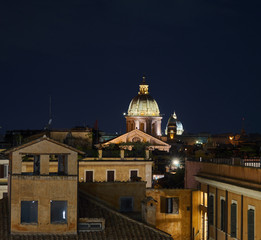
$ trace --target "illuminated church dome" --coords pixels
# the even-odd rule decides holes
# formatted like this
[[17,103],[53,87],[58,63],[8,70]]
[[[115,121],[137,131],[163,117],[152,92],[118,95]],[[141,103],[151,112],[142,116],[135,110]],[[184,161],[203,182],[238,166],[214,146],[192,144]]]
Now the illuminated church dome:
[[175,112],[170,116],[170,117],[167,124],[166,128],[165,133],[171,141],[171,139],[174,139],[174,135],[182,135],[184,131],[182,123],[177,119],[177,116]]
[[139,86],[140,88],[137,96],[132,99],[129,105],[128,112],[125,118],[126,118],[127,132],[129,132],[135,129],[138,129],[154,136],[161,136],[161,118],[159,108],[157,103],[153,97],[149,94],[148,89],[149,85],[147,85],[145,81],[145,77],[143,77],[143,81]]
[[140,86],[140,90],[137,96],[133,98],[129,105],[128,112],[128,116],[160,116],[160,113],[158,105],[154,98],[149,94],[148,90],[148,86],[145,82],[145,77],[143,77],[143,81],[141,85]]

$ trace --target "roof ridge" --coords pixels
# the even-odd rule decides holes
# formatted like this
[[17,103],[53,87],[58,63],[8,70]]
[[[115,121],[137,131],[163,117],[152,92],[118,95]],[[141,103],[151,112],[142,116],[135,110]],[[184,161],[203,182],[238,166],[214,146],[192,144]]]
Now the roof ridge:
[[5,155],[6,153],[10,153],[29,146],[40,142],[44,140],[46,140],[55,144],[59,145],[63,147],[79,153],[82,154],[84,154],[84,152],[77,149],[66,144],[60,142],[48,137],[47,138],[45,134],[44,136],[41,137],[33,140],[29,142],[16,146],[5,151],[4,150]]
[[140,225],[150,229],[157,233],[165,235],[167,237],[171,237],[171,235],[165,232],[147,225],[146,224],[133,219],[113,209],[108,206],[104,205],[100,200],[100,199],[79,189],[79,192],[84,195],[88,197],[88,200],[97,205],[118,216],[128,220],[128,221],[132,221],[132,222]]

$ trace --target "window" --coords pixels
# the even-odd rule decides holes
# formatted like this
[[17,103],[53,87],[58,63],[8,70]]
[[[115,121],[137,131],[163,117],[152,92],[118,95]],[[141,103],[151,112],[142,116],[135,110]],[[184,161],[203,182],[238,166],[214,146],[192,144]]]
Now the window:
[[32,172],[36,175],[39,175],[40,173],[40,155],[34,155],[34,172]]
[[179,198],[177,197],[173,197],[167,198],[165,197],[161,197],[160,202],[161,200],[161,213],[178,214],[179,214]]
[[209,217],[208,215],[209,223],[210,225],[214,225],[214,195],[209,195],[209,207],[208,205],[209,213]]
[[67,223],[67,201],[51,201],[51,223]]
[[130,173],[130,180],[133,181],[137,181],[138,173],[138,171],[136,170],[131,170]]
[[93,171],[89,171],[89,170],[85,172],[85,181],[88,182],[93,182]]
[[58,174],[61,175],[67,175],[68,173],[67,169],[68,167],[68,159],[67,155],[58,155]]
[[254,240],[255,230],[255,209],[250,207],[249,206],[248,213],[248,240]]
[[237,236],[237,204],[236,202],[232,202],[231,207],[231,237],[232,237],[236,238]]
[[221,210],[220,214],[221,212],[220,217],[220,227],[221,231],[225,231],[226,223],[226,203],[224,199],[221,199],[221,206],[220,210]]
[[133,211],[133,197],[121,197],[120,200],[120,211],[123,212],[129,212]]
[[38,223],[38,201],[21,201],[21,223]]
[[8,165],[6,164],[7,165],[1,164],[0,167],[0,178],[7,178],[8,176]]
[[110,182],[114,182],[115,178],[115,171],[113,170],[107,170],[107,181]]

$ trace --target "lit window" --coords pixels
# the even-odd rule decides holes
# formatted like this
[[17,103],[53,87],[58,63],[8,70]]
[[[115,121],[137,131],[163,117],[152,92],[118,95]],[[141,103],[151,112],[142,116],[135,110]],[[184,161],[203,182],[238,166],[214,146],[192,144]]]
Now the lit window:
[[67,223],[67,201],[51,201],[51,223],[57,223],[55,224],[63,223]]
[[37,223],[38,221],[38,201],[21,201],[21,223]]

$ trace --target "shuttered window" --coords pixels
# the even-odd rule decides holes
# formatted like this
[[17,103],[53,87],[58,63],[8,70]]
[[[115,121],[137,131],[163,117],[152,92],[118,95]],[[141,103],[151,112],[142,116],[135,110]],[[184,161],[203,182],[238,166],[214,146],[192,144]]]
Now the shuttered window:
[[255,225],[254,217],[255,213],[254,209],[249,209],[248,212],[248,240],[254,240],[254,235],[255,229],[254,225]]
[[107,181],[110,182],[114,182],[114,176],[115,178],[114,173],[116,173],[112,170],[108,170],[110,171],[107,171]]
[[85,173],[86,179],[85,177],[86,181],[87,182],[93,182],[93,171],[86,171]]
[[209,217],[209,223],[210,225],[214,225],[214,197],[215,196],[211,195],[209,197],[209,207],[208,205],[209,210],[209,214],[208,219]]
[[232,203],[231,206],[231,237],[232,237],[236,238],[237,236],[237,205],[236,203]]
[[178,214],[179,214],[179,198],[177,197],[165,198],[167,197],[161,197],[161,213]]
[[138,171],[136,170],[131,170],[130,173],[130,177],[131,181],[136,181],[136,180],[138,176]]
[[226,203],[224,199],[221,199],[221,208],[220,208],[221,210],[220,219],[221,217],[220,221],[221,219],[220,224],[220,229],[223,231],[225,231],[226,221],[225,222],[226,218],[225,220],[226,215],[225,217],[226,213],[225,215],[226,211],[226,205],[225,205]]

